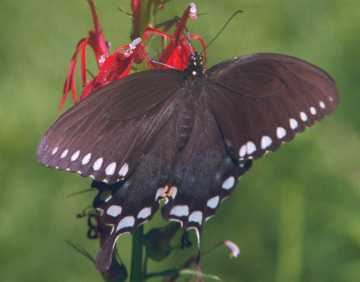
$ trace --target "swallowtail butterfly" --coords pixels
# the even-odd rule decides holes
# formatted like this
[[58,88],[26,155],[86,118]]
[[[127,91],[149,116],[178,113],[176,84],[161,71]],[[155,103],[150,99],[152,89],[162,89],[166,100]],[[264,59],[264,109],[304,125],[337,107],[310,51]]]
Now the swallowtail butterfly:
[[161,199],[166,199],[162,212],[165,218],[179,222],[184,229],[195,229],[199,234],[205,221],[214,215],[222,200],[233,191],[239,178],[250,168],[252,160],[259,158],[268,152],[276,150],[282,143],[287,142],[334,110],[338,102],[338,98],[335,81],[324,71],[313,65],[293,57],[277,54],[259,54],[238,58],[218,64],[204,71],[201,56],[195,54],[190,57],[188,68],[184,71],[170,70],[153,70],[136,73],[103,87],[61,115],[48,130],[38,148],[38,159],[44,165],[90,177],[95,181],[109,187],[116,186],[103,201],[95,201],[96,207],[103,211],[101,221],[110,227],[109,236],[97,258],[98,267],[103,270],[109,267],[114,246],[117,238],[124,233],[130,232],[151,218],[157,210]]

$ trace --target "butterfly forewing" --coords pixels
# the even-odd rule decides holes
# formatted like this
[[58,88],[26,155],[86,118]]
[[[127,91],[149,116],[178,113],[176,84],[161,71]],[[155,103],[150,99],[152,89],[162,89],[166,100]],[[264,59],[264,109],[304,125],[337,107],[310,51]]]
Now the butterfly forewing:
[[283,142],[291,140],[295,134],[302,131],[335,109],[338,99],[335,82],[330,76],[320,69],[299,59],[283,55],[271,54],[258,54],[237,59],[213,67],[207,72],[208,82],[208,104],[216,119],[219,127],[228,145],[240,160],[260,157],[267,151],[276,149]]
[[173,101],[176,93],[181,87],[183,80],[181,73],[174,71],[152,71],[142,73],[142,75],[133,75],[103,88],[66,112],[52,125],[43,138],[38,150],[38,158],[44,165],[78,173],[84,176],[90,176],[96,180],[111,183],[116,182],[128,175],[148,145],[162,126],[169,120],[174,111]]

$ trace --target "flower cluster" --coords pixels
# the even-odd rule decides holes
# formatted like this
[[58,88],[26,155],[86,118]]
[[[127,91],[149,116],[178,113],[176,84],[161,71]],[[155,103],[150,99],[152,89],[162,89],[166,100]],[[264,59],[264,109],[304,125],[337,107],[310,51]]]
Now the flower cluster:
[[[105,38],[95,7],[93,0],[87,0],[90,6],[91,11],[94,24],[94,28],[89,32],[88,36],[80,40],[72,57],[64,86],[63,95],[59,107],[61,110],[65,103],[69,93],[71,93],[73,102],[77,103],[79,99],[77,94],[76,71],[79,59],[82,89],[80,97],[80,100],[84,99],[97,89],[108,84],[113,81],[121,79],[130,74],[135,64],[140,64],[145,63],[147,69],[169,68],[183,70],[188,66],[189,55],[196,53],[190,41],[198,41],[205,51],[207,45],[201,36],[187,32],[186,26],[189,19],[196,20],[198,16],[197,8],[195,4],[191,3],[185,10],[182,16],[174,21],[170,21],[170,27],[165,25],[167,30],[171,29],[174,25],[174,31],[171,35],[163,29],[153,27],[147,22],[143,20],[151,17],[142,15],[141,0],[132,0],[132,13],[133,23],[132,42],[118,47],[111,54],[110,49],[110,44]],[[155,59],[150,56],[148,49],[149,41],[154,36],[159,36],[165,43],[159,53],[159,57]],[[87,69],[87,48],[90,46],[94,53],[98,70],[95,76],[88,80]],[[152,0],[153,8],[151,9],[155,13],[159,10],[164,8],[166,0]]]

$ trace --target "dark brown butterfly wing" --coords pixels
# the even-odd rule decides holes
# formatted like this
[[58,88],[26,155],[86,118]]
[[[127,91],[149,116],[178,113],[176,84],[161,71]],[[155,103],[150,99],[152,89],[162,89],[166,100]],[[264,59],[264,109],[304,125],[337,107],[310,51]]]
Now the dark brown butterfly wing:
[[89,176],[98,181],[109,183],[117,182],[126,177],[137,164],[140,156],[145,152],[147,147],[170,118],[174,110],[175,93],[182,87],[183,77],[180,72],[172,71],[150,71],[135,74],[106,86],[66,112],[51,126],[43,138],[38,149],[38,159],[44,165],[73,172],[77,172],[83,176]]
[[338,102],[337,90],[334,80],[326,73],[320,69],[304,61],[289,56],[274,54],[258,54],[251,56],[243,57],[214,66],[207,73],[209,88],[208,105],[214,115],[228,147],[236,157],[241,160],[261,157],[266,151],[272,151],[279,147],[281,143],[291,140],[297,133],[302,131],[334,110]]

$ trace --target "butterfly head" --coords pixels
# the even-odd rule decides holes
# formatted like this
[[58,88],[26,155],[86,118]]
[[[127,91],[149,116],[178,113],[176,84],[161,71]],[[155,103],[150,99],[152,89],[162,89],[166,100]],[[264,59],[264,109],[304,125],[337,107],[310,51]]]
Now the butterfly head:
[[190,55],[189,60],[188,66],[186,70],[186,71],[189,75],[193,77],[197,77],[203,75],[204,71],[203,64],[203,59],[201,55],[196,52],[195,53],[195,54]]

